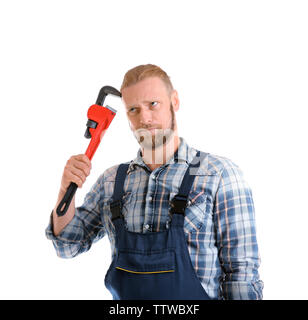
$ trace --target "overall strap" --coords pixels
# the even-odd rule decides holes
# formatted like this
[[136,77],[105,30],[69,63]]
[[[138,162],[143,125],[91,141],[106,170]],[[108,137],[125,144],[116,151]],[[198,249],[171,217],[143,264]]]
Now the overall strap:
[[122,197],[124,193],[124,183],[129,165],[124,163],[125,164],[120,164],[117,170],[117,172],[115,180],[114,190],[112,198],[113,201],[110,204],[110,208],[112,215],[112,221],[118,218],[122,218],[123,216],[121,212],[122,210]]
[[206,156],[208,154],[200,151],[197,151],[196,155],[192,161],[189,165],[186,171],[177,195],[176,194],[172,200],[171,198],[170,205],[171,203],[170,213],[173,214],[175,213],[184,215],[185,209],[188,205],[189,199],[188,201],[188,196],[195,178],[196,174],[197,171],[200,166],[201,163]]

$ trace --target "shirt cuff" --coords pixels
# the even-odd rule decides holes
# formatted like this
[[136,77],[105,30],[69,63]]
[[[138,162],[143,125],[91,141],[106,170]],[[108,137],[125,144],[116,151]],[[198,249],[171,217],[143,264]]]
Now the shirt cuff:
[[234,281],[227,281],[222,284],[223,297],[227,300],[262,300],[263,298],[263,293],[262,295],[264,285],[263,281],[259,280],[254,282]]
[[70,225],[75,223],[74,220],[76,219],[74,215],[73,219],[60,231],[59,235],[55,236],[53,230],[53,209],[50,215],[49,223],[46,229],[45,230],[45,234],[47,238],[48,239],[53,240],[55,244],[59,244],[61,243],[65,244],[76,243],[76,241],[71,241],[73,240],[69,237],[69,232],[65,231],[68,229],[69,229]]

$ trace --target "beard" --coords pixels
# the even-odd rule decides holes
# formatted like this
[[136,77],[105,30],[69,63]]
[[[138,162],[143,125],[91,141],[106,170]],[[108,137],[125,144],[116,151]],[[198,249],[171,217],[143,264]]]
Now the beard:
[[148,151],[150,150],[152,151],[167,144],[173,136],[174,135],[175,125],[175,114],[174,112],[172,102],[170,105],[171,119],[171,121],[170,128],[164,129],[159,128],[155,128],[155,132],[153,135],[152,132],[147,128],[151,128],[151,125],[146,126],[142,128],[140,128],[134,131],[134,135],[138,142],[140,146]]

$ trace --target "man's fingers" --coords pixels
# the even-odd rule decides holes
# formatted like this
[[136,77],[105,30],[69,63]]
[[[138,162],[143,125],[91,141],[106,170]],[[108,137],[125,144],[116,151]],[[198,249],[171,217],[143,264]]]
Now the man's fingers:
[[71,171],[66,174],[66,182],[67,180],[70,184],[70,182],[74,182],[79,188],[81,188],[84,182],[80,176],[76,175],[72,172]]
[[90,160],[88,159],[86,155],[76,155],[78,156],[73,156],[67,161],[66,166],[74,167],[80,169],[78,170],[83,170],[85,175],[87,176],[90,174],[91,166],[92,168]]
[[67,166],[67,170],[76,176],[80,178],[83,182],[85,181],[87,176],[85,172],[83,172],[85,171],[74,166]]
[[81,188],[87,177],[90,173],[91,167],[91,162],[88,157],[84,154],[78,154],[80,155],[75,155],[71,157],[70,158],[67,162],[65,167],[63,176],[62,180],[62,184],[63,188],[67,188],[70,183],[71,182],[72,182],[76,183],[79,188]]
[[77,168],[75,169],[82,171],[86,177],[87,176],[90,174],[91,168],[83,162],[79,161],[75,161],[70,167]]
[[75,159],[76,159],[83,162],[89,166],[90,168],[92,167],[91,162],[88,157],[84,154],[80,154],[75,156],[74,155]]

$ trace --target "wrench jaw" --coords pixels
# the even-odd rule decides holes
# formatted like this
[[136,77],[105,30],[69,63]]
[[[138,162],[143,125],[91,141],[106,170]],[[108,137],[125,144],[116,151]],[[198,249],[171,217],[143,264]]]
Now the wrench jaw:
[[104,106],[111,111],[115,113],[117,113],[117,110],[116,110],[108,105]]
[[[101,88],[96,102],[96,105],[102,106],[103,108],[103,104],[108,94],[109,94],[120,97],[122,96],[120,92],[116,89],[110,86],[105,86]],[[93,138],[89,129],[91,128],[96,129],[96,128],[98,124],[96,121],[89,119],[88,118],[87,127],[87,128],[84,135],[87,139]],[[104,107],[108,109],[111,111],[112,115],[115,115],[117,111],[111,107],[107,105]]]
[[97,105],[103,106],[103,104],[107,95],[109,94],[120,97],[122,96],[120,92],[116,89],[110,86],[105,86],[101,88],[96,102]]

